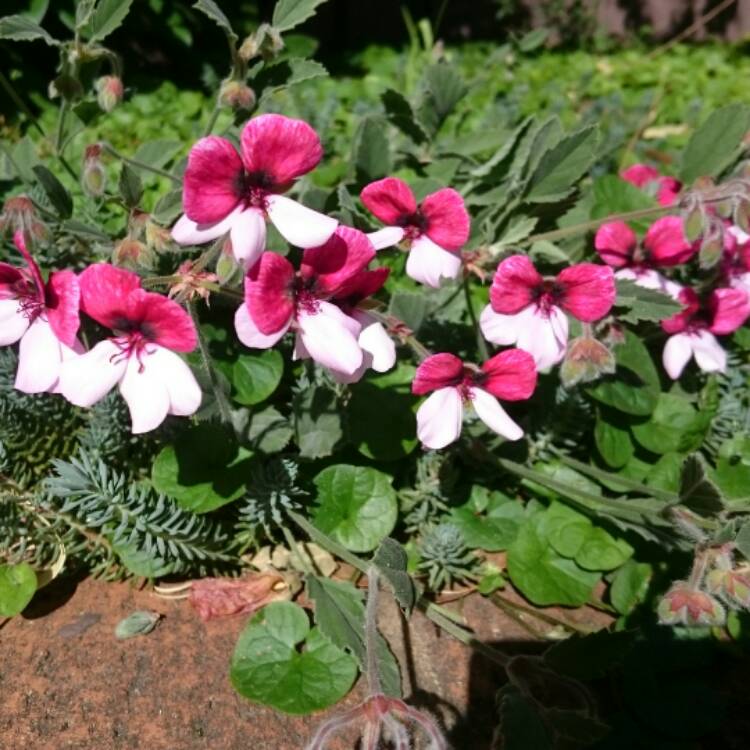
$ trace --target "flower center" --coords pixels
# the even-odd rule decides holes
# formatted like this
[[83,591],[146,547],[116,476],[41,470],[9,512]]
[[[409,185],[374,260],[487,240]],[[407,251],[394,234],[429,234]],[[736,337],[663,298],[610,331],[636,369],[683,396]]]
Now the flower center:
[[304,288],[297,288],[295,292],[295,301],[296,309],[309,315],[312,315],[318,313],[320,309],[320,301],[311,290]]
[[558,307],[564,295],[564,290],[562,286],[555,281],[550,279],[545,279],[539,286],[535,288],[532,294],[533,301],[537,304],[538,310],[548,317],[551,312],[553,307]]
[[139,365],[139,373],[142,373],[145,367],[142,356],[152,354],[154,350],[150,351],[145,348],[151,342],[143,332],[136,330],[122,336],[111,339],[119,351],[110,357],[110,362],[114,364],[124,361],[135,355]]
[[265,172],[261,171],[250,173],[243,171],[238,174],[236,180],[235,189],[238,196],[245,202],[247,206],[258,208],[265,211],[267,207],[267,194],[272,191],[275,185],[273,178]]
[[25,280],[19,280],[11,287],[19,303],[19,308],[22,315],[32,322],[41,315],[45,307],[44,303],[40,298],[34,285]]
[[429,227],[429,222],[419,209],[414,213],[401,216],[397,225],[403,227],[405,231],[404,238],[410,241],[414,241],[424,234],[425,234]]

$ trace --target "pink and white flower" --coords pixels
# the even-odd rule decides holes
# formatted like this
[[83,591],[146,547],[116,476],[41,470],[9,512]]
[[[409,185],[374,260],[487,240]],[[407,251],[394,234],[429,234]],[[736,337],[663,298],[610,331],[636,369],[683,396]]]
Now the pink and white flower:
[[283,195],[299,177],[311,171],[322,159],[322,148],[317,134],[306,122],[274,114],[266,114],[251,119],[244,127],[240,136],[241,156],[230,141],[217,136],[205,136],[195,144],[189,154],[183,189],[184,214],[172,228],[172,237],[180,244],[201,244],[218,238],[229,232],[234,256],[247,268],[252,268],[266,246],[266,219],[270,220],[286,240],[293,245],[304,248],[321,246],[334,232],[338,224],[336,220],[306,207]]
[[364,356],[359,340],[364,326],[354,317],[346,314],[334,303],[334,299],[345,299],[360,288],[363,273],[375,255],[375,250],[365,234],[353,228],[340,226],[329,240],[321,247],[305,250],[298,273],[287,258],[271,252],[263,253],[258,263],[245,276],[245,301],[235,314],[235,327],[240,341],[252,348],[271,348],[288,330],[296,332],[295,353],[298,358],[310,357],[323,366],[346,377],[353,377],[363,364]]
[[0,263],[0,347],[19,342],[19,356],[15,382],[15,388],[27,393],[53,392],[57,388],[61,365],[64,359],[73,356],[81,348],[76,336],[80,323],[79,308],[80,292],[78,280],[74,272],[65,270],[51,273],[47,284],[43,280],[39,268],[27,249],[22,231],[14,233],[14,243],[26,262],[26,268],[20,269],[5,263]]
[[486,340],[499,345],[514,345],[532,354],[538,368],[544,370],[560,362],[565,354],[568,336],[568,322],[566,313],[583,322],[593,322],[606,316],[613,305],[616,295],[613,272],[610,267],[591,263],[582,263],[566,268],[553,278],[545,278],[540,275],[529,258],[522,255],[513,255],[502,261],[496,271],[490,293],[490,304],[481,313],[480,326]]
[[441,449],[458,439],[462,428],[464,406],[472,405],[475,413],[490,429],[509,440],[519,440],[524,432],[507,414],[497,399],[512,401],[529,399],[536,387],[537,373],[532,356],[527,352],[517,349],[508,349],[496,355],[484,363],[481,368],[463,363],[461,359],[450,353],[436,354],[425,359],[418,367],[411,391],[416,395],[431,394],[420,406],[417,412],[417,433],[422,444],[431,449]]
[[143,433],[157,428],[168,414],[190,416],[198,410],[202,397],[201,390],[190,368],[176,352],[188,353],[197,345],[197,334],[191,318],[177,303],[161,295],[148,292],[141,288],[139,276],[131,272],[105,263],[97,263],[84,270],[79,277],[82,310],[101,325],[114,331],[115,335],[96,344],[90,351],[64,362],[60,374],[59,390],[71,403],[87,408],[102,399],[116,384],[129,407],[133,433]]
[[607,222],[598,228],[595,237],[595,248],[603,261],[617,270],[615,274],[617,278],[631,280],[642,287],[660,291],[675,296],[679,291],[679,286],[672,282],[655,269],[674,266],[687,262],[698,251],[698,246],[690,243],[685,236],[681,217],[667,216],[659,219],[650,226],[641,245],[633,229],[622,221]]
[[385,178],[367,185],[361,192],[361,199],[366,208],[385,224],[384,228],[368,235],[377,250],[394,245],[404,240],[409,243],[410,251],[406,266],[406,273],[416,281],[437,289],[443,279],[455,279],[459,277],[462,264],[460,250],[468,240],[470,228],[470,219],[461,194],[450,188],[445,188],[428,195],[419,205],[409,185],[397,178]]
[[740,289],[750,295],[750,236],[737,226],[731,226],[724,232],[724,250],[721,265],[722,274],[726,284],[731,287]]
[[620,177],[635,186],[655,196],[659,204],[663,206],[669,206],[675,203],[682,188],[682,182],[672,177],[662,175],[653,167],[641,164],[636,164],[620,172]]
[[742,289],[722,288],[714,290],[706,300],[701,300],[694,290],[686,287],[681,290],[678,298],[685,306],[684,310],[661,323],[663,329],[670,334],[663,351],[663,363],[666,371],[672,379],[678,379],[692,356],[699,368],[706,372],[724,372],[726,368],[726,353],[715,336],[729,334],[741,327],[750,315],[750,299]]

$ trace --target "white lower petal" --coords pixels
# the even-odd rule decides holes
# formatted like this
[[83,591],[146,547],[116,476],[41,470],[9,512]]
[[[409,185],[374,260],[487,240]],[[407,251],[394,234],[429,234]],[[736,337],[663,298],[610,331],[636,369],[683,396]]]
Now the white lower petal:
[[89,351],[79,356],[64,360],[60,368],[60,375],[57,389],[69,402],[82,407],[89,407],[101,399],[122,379],[127,367],[127,359],[113,341],[108,339],[99,343]]
[[278,342],[288,330],[292,320],[292,318],[278,331],[271,334],[263,334],[257,327],[251,317],[246,305],[244,304],[237,309],[235,316],[235,329],[239,339],[242,343],[251,348],[258,348],[263,349],[270,348]]
[[362,364],[363,354],[357,340],[361,329],[359,323],[343,313],[339,308],[329,302],[318,302],[318,310],[313,314],[301,312],[298,317],[299,333],[305,348],[312,358],[321,365],[351,376]]
[[363,351],[369,354],[370,363],[368,366],[378,372],[386,372],[394,366],[396,361],[396,347],[393,341],[382,324],[365,311],[354,310],[352,316],[361,326],[361,331],[358,337],[358,342]]
[[568,321],[564,312],[553,306],[548,315],[540,311],[534,306],[529,306],[530,311],[523,319],[519,332],[517,343],[518,347],[530,353],[534,357],[536,365],[539,370],[545,370],[560,362],[563,358],[566,350],[568,334]]
[[670,336],[666,343],[663,351],[662,360],[665,370],[670,377],[674,380],[679,378],[693,353],[693,337],[686,333],[679,333]]
[[396,245],[403,239],[405,232],[403,228],[395,226],[388,226],[371,233],[367,233],[367,237],[371,242],[376,250],[387,248]]
[[440,449],[456,441],[460,435],[463,417],[463,406],[460,392],[454,387],[447,387],[436,391],[426,398],[417,411],[417,435],[422,444],[431,449]]
[[739,227],[733,224],[727,231],[735,237],[739,244],[746,244],[750,239],[750,235],[745,232]]
[[229,232],[235,219],[243,212],[243,208],[240,204],[222,220],[211,224],[198,224],[184,215],[180,217],[171,230],[171,235],[175,242],[181,245],[200,245],[215,240]]
[[29,327],[29,320],[22,312],[18,300],[14,299],[0,299],[0,346],[10,345],[17,342],[22,337]]
[[47,321],[37,317],[20,340],[18,364],[15,381],[15,388],[26,393],[39,393],[46,392],[55,387],[58,381],[62,359],[61,345]]
[[154,345],[148,347],[150,354],[143,360],[151,371],[162,381],[168,392],[170,404],[169,413],[178,416],[189,416],[193,414],[199,409],[202,398],[202,391],[190,367],[179,355],[172,351],[163,347]]
[[238,215],[234,220],[231,227],[230,235],[232,246],[232,252],[235,258],[239,262],[247,269],[251,269],[259,259],[265,248],[266,242],[266,224],[265,219],[261,211],[250,207]]
[[407,259],[406,272],[413,279],[428,286],[435,288],[439,287],[442,279],[457,279],[461,272],[461,259],[458,254],[444,249],[424,235],[413,242]]
[[513,441],[520,439],[523,435],[523,431],[508,415],[495,397],[483,389],[474,387],[471,391],[471,403],[477,415],[490,429],[508,440]]
[[308,208],[290,198],[280,195],[270,195],[267,200],[267,211],[268,217],[284,238],[292,245],[302,248],[313,248],[323,245],[335,231],[338,225],[338,220]]
[[714,335],[710,331],[700,331],[693,336],[692,344],[693,354],[699,368],[706,372],[725,372],[727,363],[727,357],[726,352]]
[[130,412],[132,434],[140,434],[153,430],[163,422],[169,412],[170,406],[170,397],[167,387],[159,374],[159,361],[151,354],[143,353],[140,360],[135,355],[129,358],[125,374],[120,383],[120,392],[127,404]]
[[485,339],[497,345],[511,345],[516,343],[521,327],[524,323],[525,318],[529,313],[528,307],[515,315],[506,315],[495,312],[490,305],[486,305],[480,316],[480,328]]
[[742,273],[731,278],[730,283],[730,287],[741,289],[750,297],[750,273]]
[[[65,361],[76,358],[87,352],[80,340],[76,338],[73,347],[69,347],[61,342],[60,341],[61,360],[60,370]],[[60,388],[59,376],[60,372],[58,370],[58,377],[54,385],[50,388],[49,392],[62,395]]]

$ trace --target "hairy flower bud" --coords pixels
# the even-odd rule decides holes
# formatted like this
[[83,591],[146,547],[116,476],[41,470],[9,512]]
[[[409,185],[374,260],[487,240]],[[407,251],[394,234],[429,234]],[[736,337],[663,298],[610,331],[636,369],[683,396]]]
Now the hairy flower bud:
[[102,110],[108,113],[112,111],[123,99],[124,91],[122,80],[117,76],[110,75],[101,77],[96,81],[95,86],[97,93],[97,100],[99,105]]
[[46,226],[40,219],[38,213],[31,199],[24,194],[7,199],[3,205],[2,213],[0,213],[0,234],[13,234],[18,231],[22,232],[33,240],[42,240],[47,237],[48,231]]
[[81,180],[82,187],[87,194],[93,197],[99,197],[104,194],[106,185],[106,174],[101,159],[102,147],[98,144],[94,144],[86,147],[84,154],[84,159],[83,170]]
[[116,244],[113,254],[113,261],[116,265],[128,267],[132,268],[146,266],[150,264],[152,255],[148,248],[141,242],[128,237]]
[[615,358],[612,352],[601,342],[589,336],[583,336],[573,340],[568,347],[560,372],[562,382],[565,387],[569,387],[579,382],[588,382],[598,379],[601,375],[615,373]]
[[255,106],[256,98],[254,90],[242,82],[234,80],[227,80],[222,85],[219,94],[218,101],[221,106],[227,108],[234,110],[250,110]]
[[260,54],[265,60],[274,59],[284,48],[284,43],[280,32],[274,27],[266,23],[262,23],[256,31],[245,39],[239,49],[238,53],[242,60],[247,62]]
[[208,302],[210,291],[205,285],[206,283],[213,284],[218,283],[218,277],[216,274],[204,271],[193,271],[194,262],[190,260],[186,260],[180,265],[175,276],[180,280],[169,289],[168,296],[172,298],[179,295],[184,299],[190,301],[194,300],[198,297]]
[[708,573],[705,580],[705,586],[708,592],[718,596],[731,606],[746,608],[750,606],[750,577],[744,572],[737,570],[728,570],[717,568]]
[[679,581],[674,584],[660,602],[657,609],[660,624],[671,625],[704,626],[719,626],[724,624],[726,617],[726,613],[723,607],[713,596],[690,586],[685,581]]
[[171,237],[170,230],[155,223],[150,220],[146,222],[145,231],[145,240],[148,247],[158,253],[162,253],[170,247],[171,241]]

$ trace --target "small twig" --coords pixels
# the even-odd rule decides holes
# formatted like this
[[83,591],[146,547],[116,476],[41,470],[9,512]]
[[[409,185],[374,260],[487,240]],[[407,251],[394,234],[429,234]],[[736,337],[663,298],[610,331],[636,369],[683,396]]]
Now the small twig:
[[705,24],[711,20],[733,4],[737,0],[724,0],[724,1],[695,20],[691,25],[664,44],[651,51],[646,57],[652,59],[658,55],[670,49],[678,43],[691,36]]
[[466,304],[470,319],[475,332],[478,351],[483,361],[489,360],[489,352],[480,327],[472,302],[470,288],[468,282],[468,277],[464,277],[462,282]]
[[205,129],[204,133],[204,137],[210,135],[215,125],[221,111],[221,107],[217,102],[212,111]]
[[128,157],[121,154],[109,144],[105,142],[101,144],[104,149],[113,156],[135,167],[148,171],[152,173],[166,178],[178,184],[182,183],[182,179],[167,171],[147,164],[139,160]]

